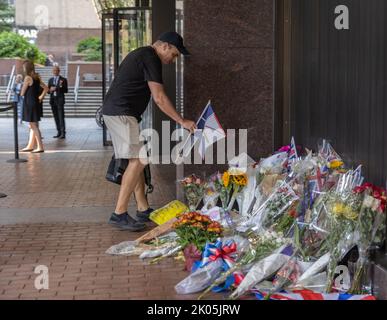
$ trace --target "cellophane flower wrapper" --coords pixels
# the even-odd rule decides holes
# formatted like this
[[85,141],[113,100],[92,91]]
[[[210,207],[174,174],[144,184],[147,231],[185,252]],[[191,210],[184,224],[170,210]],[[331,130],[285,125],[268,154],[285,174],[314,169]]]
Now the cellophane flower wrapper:
[[[301,286],[304,284],[302,283],[307,283],[309,279],[311,279],[318,274],[325,270],[330,260],[330,253],[328,252],[321,257],[316,261],[300,276],[295,285],[296,286]],[[323,286],[325,290],[326,281],[323,285]],[[326,280],[326,275],[325,278]]]
[[259,164],[259,172],[264,175],[269,174],[282,174],[286,168],[286,164],[288,160],[288,153],[286,152],[283,152],[276,154],[269,157],[261,160]]
[[234,292],[230,295],[230,299],[237,299],[249,291],[256,285],[273,275],[291,258],[288,255],[280,253],[287,245],[284,245],[268,256],[258,261],[254,264],[250,270],[246,275],[243,280]]
[[[160,251],[157,252],[157,256],[154,256],[150,263],[153,264],[157,263],[163,259],[170,257],[172,257],[178,255],[179,253],[183,248],[181,245],[177,244],[168,248],[165,253],[161,253]],[[152,255],[156,254],[156,252],[154,253],[150,252],[147,254]],[[145,259],[144,255],[143,258]]]
[[248,183],[248,177],[246,173],[237,173],[239,172],[234,170],[233,172],[229,172],[229,170],[227,173],[229,176],[231,187],[232,192],[230,200],[228,205],[226,209],[227,211],[231,211],[233,208],[235,202],[239,194],[244,190]]
[[150,249],[152,250],[145,250],[144,253],[143,251],[139,257],[141,259],[147,259],[161,257],[166,257],[179,246],[177,243],[169,243],[165,245],[164,245],[160,248]]
[[327,274],[325,271],[313,275],[300,281],[299,279],[295,285],[291,285],[286,289],[291,290],[301,290],[305,289],[307,290],[311,290],[315,292],[324,293],[327,281]]
[[323,158],[324,165],[328,165],[330,163],[334,161],[341,161],[342,163],[342,157],[336,152],[332,146],[328,141],[324,139],[318,146],[318,155],[322,160]]
[[271,254],[277,250],[282,246],[288,243],[288,239],[284,239],[281,235],[276,233],[272,231],[267,231],[260,235],[257,235],[252,232],[250,232],[244,236],[248,241],[245,246],[242,247],[239,253],[239,255],[234,266],[225,272],[223,272],[199,298],[200,299],[203,297],[215,287],[220,285],[225,282],[228,277],[235,272],[240,272],[244,274],[249,272],[254,263],[263,259]]
[[[175,289],[178,294],[188,294],[200,292],[204,290],[210,286],[222,273],[223,267],[223,263],[222,259],[217,259],[214,261],[210,262],[203,267],[199,267],[192,273],[175,286]],[[236,250],[235,256],[239,255],[247,248],[248,244],[248,240],[244,238],[239,236],[233,237],[226,237],[221,239],[222,243],[226,243],[233,240],[236,244],[237,252]]]
[[375,240],[377,233],[381,226],[385,227],[385,218],[384,205],[381,207],[381,200],[373,197],[368,190],[365,194],[360,213],[357,228],[358,239],[357,244],[359,254],[359,258],[357,262],[356,271],[350,291],[350,293],[355,294],[370,293],[363,284],[363,283],[367,274],[366,270],[369,263],[369,252]]
[[223,175],[219,171],[211,176],[209,180],[213,182],[214,182],[214,186],[216,191],[219,195],[219,200],[220,198],[222,208],[225,209],[227,208],[230,200],[231,194],[232,185],[228,183],[229,179],[229,175],[226,171]]
[[167,234],[156,238],[146,243],[148,248],[142,251],[139,257],[141,259],[154,258],[163,256],[168,254],[170,251],[175,249],[178,245],[176,241],[178,238],[177,234],[175,232],[171,232]]
[[204,193],[203,202],[202,212],[205,212],[215,207],[219,198],[219,193],[216,189],[215,187],[215,183],[213,181],[209,180],[205,185],[204,189]]
[[242,215],[244,221],[238,225],[239,229],[243,231],[247,230],[249,226],[258,225],[260,220],[258,213],[261,214],[262,212],[261,208],[262,208],[269,197],[272,196],[275,191],[275,187],[278,181],[283,181],[283,177],[280,175],[274,174],[276,175],[262,175],[260,182],[256,187],[254,191],[254,199],[252,204],[251,202],[252,208],[248,209],[245,215]]
[[256,177],[257,173],[257,169],[252,167],[248,167],[250,168],[247,171],[247,184],[243,189],[237,196],[236,198],[238,205],[239,209],[239,213],[243,216],[245,216],[252,212],[253,208],[254,205],[257,200],[255,191],[257,188],[257,181]]
[[298,223],[296,223],[293,231],[293,235],[292,250],[293,254],[287,263],[279,270],[274,279],[273,282],[274,287],[272,288],[271,292],[275,293],[280,291],[288,286],[296,284],[300,276],[306,272],[314,263],[310,261],[312,257],[306,257],[303,251],[300,237],[301,233]]
[[[253,213],[253,217],[250,218],[244,225],[250,225],[253,230],[258,233],[270,229],[284,232],[285,235],[289,230],[285,228],[287,226],[283,226],[284,219],[291,221],[288,226],[290,229],[292,222],[292,218],[287,216],[289,210],[299,199],[299,198],[287,182],[282,182],[275,190],[273,193],[258,210],[259,211]],[[282,228],[282,230],[278,230],[278,228]]]
[[200,292],[207,288],[217,278],[218,278],[222,271],[222,261],[217,260],[201,268],[199,268],[194,272],[180,282],[175,286],[175,289],[178,294],[190,294]]
[[328,281],[326,290],[329,294],[333,287],[334,277],[336,268],[339,262],[355,245],[355,232],[362,202],[362,198],[352,190],[362,181],[358,169],[354,171],[350,171],[342,175],[340,178],[336,188],[336,192],[332,193],[326,205],[327,207],[327,230],[328,234],[325,242],[328,246],[331,257],[328,267]]
[[180,181],[179,180],[180,183],[183,187],[184,192],[187,203],[191,211],[192,211],[196,210],[204,196],[204,182],[201,178],[194,175],[192,175],[187,177]]
[[134,241],[125,241],[111,247],[106,251],[106,254],[115,255],[127,255],[125,256],[137,255],[141,254],[148,246],[139,246],[139,244]]
[[280,292],[287,287],[291,285],[296,283],[303,271],[303,266],[302,262],[298,260],[297,256],[293,256],[282,266],[275,276],[273,282],[273,288],[271,288],[270,293]]

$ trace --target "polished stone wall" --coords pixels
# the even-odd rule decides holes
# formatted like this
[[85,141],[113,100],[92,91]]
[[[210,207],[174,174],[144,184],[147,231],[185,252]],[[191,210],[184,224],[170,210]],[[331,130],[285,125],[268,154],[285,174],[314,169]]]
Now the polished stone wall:
[[[184,0],[184,36],[186,44],[192,55],[185,60],[184,80],[185,102],[184,106],[186,118],[197,119],[205,106],[210,99],[224,129],[248,129],[248,137],[247,142],[249,155],[255,159],[265,156],[272,152],[273,144],[273,133],[274,45],[274,0],[246,0],[242,1],[232,0]],[[203,173],[216,167],[207,168],[197,165],[194,171]],[[191,170],[190,166],[186,166],[186,171]]]

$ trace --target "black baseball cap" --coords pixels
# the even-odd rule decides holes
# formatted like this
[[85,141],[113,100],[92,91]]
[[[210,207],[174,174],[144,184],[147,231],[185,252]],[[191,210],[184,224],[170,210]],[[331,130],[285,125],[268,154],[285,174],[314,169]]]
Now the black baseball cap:
[[174,32],[165,32],[159,36],[158,40],[168,43],[175,46],[179,51],[181,54],[186,55],[190,55],[189,51],[185,48],[183,41],[183,39],[178,33]]

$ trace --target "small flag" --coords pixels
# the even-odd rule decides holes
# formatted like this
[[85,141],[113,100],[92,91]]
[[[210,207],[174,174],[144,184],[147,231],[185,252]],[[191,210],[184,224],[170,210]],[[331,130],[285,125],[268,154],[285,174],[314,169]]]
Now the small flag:
[[197,126],[198,130],[195,134],[197,136],[199,143],[199,148],[198,150],[203,160],[204,159],[207,148],[213,144],[225,138],[226,134],[219,121],[212,107],[211,103],[210,101],[198,122]]
[[288,157],[290,162],[297,159],[298,157],[297,150],[294,137],[292,137],[291,142],[290,148],[289,155]]
[[294,137],[292,137],[290,146],[290,150],[288,152],[288,157],[287,168],[289,172],[291,171],[291,167],[293,162],[295,162],[298,158],[297,150]]
[[203,160],[204,159],[205,153],[208,148],[209,147],[216,142],[226,137],[226,134],[219,121],[213,109],[210,101],[207,105],[202,114],[197,122],[197,129],[193,135],[189,137],[189,138],[184,145],[182,151],[181,149],[181,154],[187,157],[192,148],[199,141],[199,146],[198,150]]

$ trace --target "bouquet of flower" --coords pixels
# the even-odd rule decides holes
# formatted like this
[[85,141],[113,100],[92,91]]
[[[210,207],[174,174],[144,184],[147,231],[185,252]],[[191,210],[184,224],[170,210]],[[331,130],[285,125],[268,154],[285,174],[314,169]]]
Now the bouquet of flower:
[[251,228],[255,231],[266,230],[275,230],[278,232],[282,232],[282,234],[286,234],[294,221],[296,214],[293,210],[289,211],[299,198],[295,193],[288,183],[282,181],[271,195],[254,214],[257,218],[250,221],[255,225]]
[[225,272],[209,287],[200,295],[198,299],[202,299],[206,295],[214,288],[220,285],[226,281],[228,277],[239,270],[240,271],[246,268],[250,270],[250,266],[256,262],[261,260],[267,257],[276,250],[285,244],[288,241],[282,237],[283,236],[272,231],[268,231],[259,236],[255,235],[254,233],[250,233],[248,240],[249,240],[250,245],[245,248],[240,252],[240,256],[232,267]]
[[287,239],[281,238],[276,238],[268,241],[275,241],[276,247],[274,250],[269,253],[267,253],[255,262],[242,281],[235,291],[230,295],[230,299],[236,299],[240,297],[253,288],[253,287],[274,274],[288,261],[290,257],[285,251],[292,248],[288,244]]
[[228,212],[229,211],[231,210],[233,206],[237,196],[247,184],[248,180],[247,175],[244,173],[238,172],[234,173],[230,173],[228,172],[229,181],[226,183],[230,183],[233,191],[230,202],[227,208]]
[[351,190],[354,185],[354,182],[357,178],[355,173],[350,171],[349,172],[341,176],[335,192],[330,194],[331,196],[327,203],[328,222],[327,227],[328,237],[327,235],[326,241],[331,255],[328,267],[328,283],[326,289],[328,293],[332,290],[333,286],[335,271],[338,263],[344,256],[354,245],[354,235],[360,211],[362,200],[359,195]]
[[[202,291],[212,284],[219,276],[223,272],[228,270],[234,265],[236,257],[238,257],[239,253],[248,245],[248,241],[240,236],[236,236],[234,237],[220,238],[214,243],[207,243],[203,253],[202,260],[195,264],[195,270],[190,275],[175,286],[176,291],[181,294],[188,294]],[[220,292],[226,290],[239,281],[238,274],[231,274],[223,285],[213,289],[214,292]]]
[[365,273],[370,247],[375,242],[381,241],[383,239],[377,239],[379,229],[380,230],[384,230],[386,199],[386,191],[371,184],[367,183],[355,189],[354,192],[358,194],[364,194],[364,198],[359,217],[357,228],[359,239],[358,244],[359,256],[357,268],[350,291],[351,294],[362,294],[363,292],[362,288],[363,278]]
[[190,271],[195,260],[199,260],[201,257],[202,251],[207,242],[214,242],[222,233],[223,229],[219,223],[211,220],[208,216],[195,212],[191,212],[182,215],[173,225],[179,238],[177,241],[183,250],[184,252],[186,263],[186,269]]
[[219,193],[216,189],[215,184],[216,178],[217,180],[216,175],[212,175],[209,180],[205,183],[204,190],[204,195],[202,212],[208,211],[209,210],[216,206],[219,197]]
[[230,199],[231,192],[232,188],[232,186],[230,183],[230,176],[228,172],[227,171],[222,174],[218,172],[210,178],[214,181],[215,189],[219,194],[219,198],[220,198],[222,204],[222,208],[225,210],[227,209]]
[[195,211],[197,208],[204,195],[204,181],[198,177],[194,175],[190,175],[192,176],[187,177],[181,181],[181,183],[184,189],[185,196],[191,211]]
[[[188,256],[194,256],[199,258],[200,260],[202,251],[207,242],[214,242],[222,233],[222,228],[220,224],[211,220],[208,216],[195,212],[190,212],[180,216],[173,226],[176,232],[179,237],[177,241]],[[190,270],[190,266],[187,265],[187,269]]]

